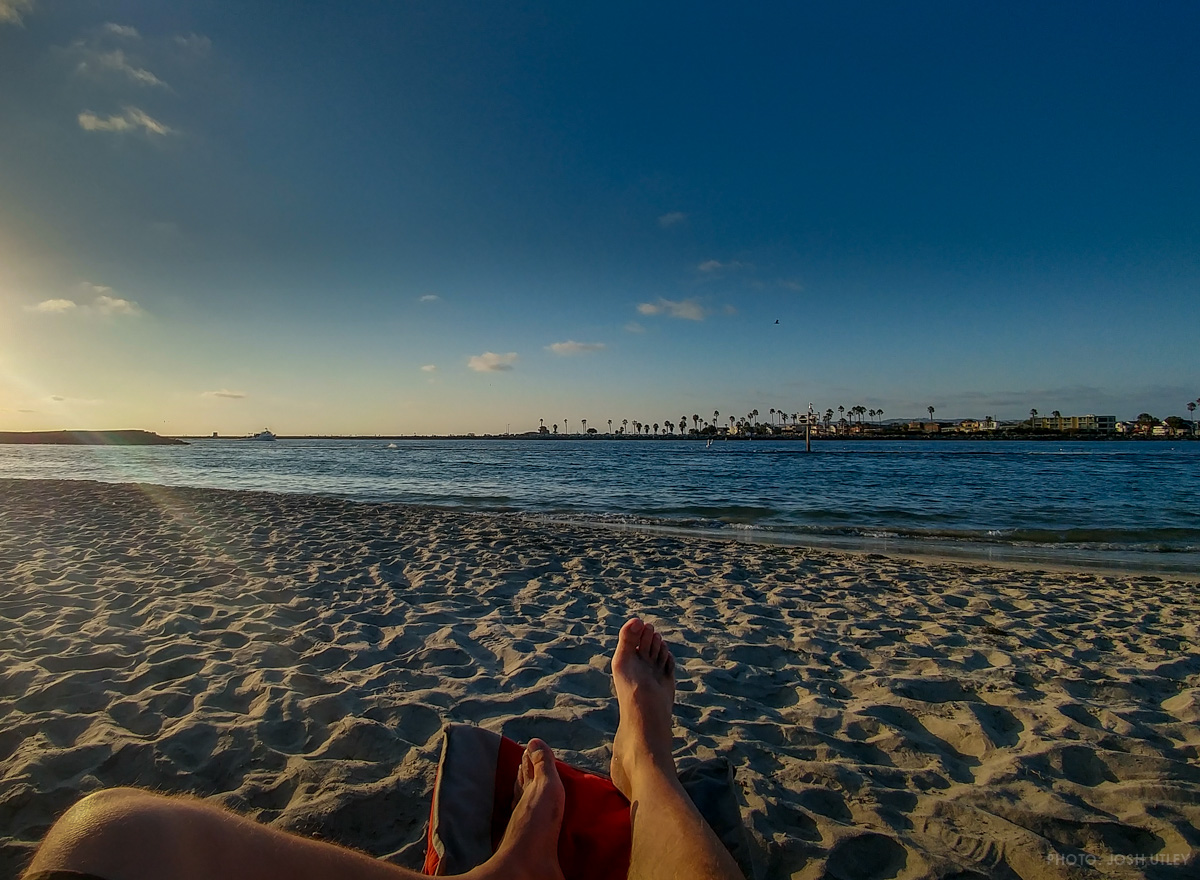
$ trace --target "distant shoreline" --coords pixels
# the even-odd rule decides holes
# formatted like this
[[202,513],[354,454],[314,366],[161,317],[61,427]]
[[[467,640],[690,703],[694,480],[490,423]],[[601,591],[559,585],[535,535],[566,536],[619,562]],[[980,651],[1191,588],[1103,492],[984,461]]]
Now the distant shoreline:
[[37,445],[101,445],[124,446],[178,445],[188,445],[183,439],[164,437],[152,432],[137,430],[118,430],[116,431],[52,431],[30,432],[0,432],[0,444]]
[[[794,443],[805,443],[804,434],[792,433],[751,435],[695,434],[682,435],[592,434],[540,434],[536,432],[506,434],[472,433],[461,434],[297,435],[278,435],[277,440],[413,441],[448,440],[520,440],[532,442],[562,440],[599,440],[643,442],[672,441],[735,443],[772,441]],[[829,442],[918,441],[961,442],[1006,442],[1011,441],[1044,442],[1173,442],[1198,440],[1197,436],[1149,436],[1094,432],[1013,431],[961,432],[927,432],[898,431],[866,434],[813,434],[811,442],[817,445]],[[0,432],[0,444],[26,445],[174,446],[210,440],[254,441],[253,437],[241,435],[235,436],[190,435],[162,436],[153,432],[138,430],[113,431],[70,431]]]
[[[502,434],[478,433],[457,434],[277,435],[277,440],[379,440],[383,441],[420,440],[526,440],[530,441],[577,440],[611,440],[640,442],[673,441],[704,442],[761,442],[765,441],[806,442],[803,434],[739,435],[646,435],[598,433],[594,434],[540,434],[534,432]],[[835,435],[812,435],[813,444],[835,441],[867,442],[876,441],[934,441],[949,442],[982,441],[994,442],[1019,441],[1155,442],[1193,441],[1198,437],[1177,437],[1130,435],[1093,432],[946,432],[909,432]],[[222,440],[250,440],[245,436],[178,435],[179,439],[187,441]]]

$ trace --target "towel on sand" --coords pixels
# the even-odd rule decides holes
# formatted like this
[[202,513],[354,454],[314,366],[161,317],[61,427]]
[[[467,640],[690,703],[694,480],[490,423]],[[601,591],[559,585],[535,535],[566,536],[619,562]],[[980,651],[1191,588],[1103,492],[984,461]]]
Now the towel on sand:
[[[524,748],[512,739],[471,725],[449,724],[445,728],[429,823],[424,871],[428,876],[465,872],[485,862],[499,845],[511,814],[513,789]],[[631,837],[629,803],[608,778],[555,761],[566,792],[566,805],[558,846],[559,861],[566,876],[583,880],[614,880],[628,876]],[[701,762],[680,773],[680,781],[706,820],[733,855],[746,877],[752,877],[749,847],[734,789],[732,767],[725,758]]]

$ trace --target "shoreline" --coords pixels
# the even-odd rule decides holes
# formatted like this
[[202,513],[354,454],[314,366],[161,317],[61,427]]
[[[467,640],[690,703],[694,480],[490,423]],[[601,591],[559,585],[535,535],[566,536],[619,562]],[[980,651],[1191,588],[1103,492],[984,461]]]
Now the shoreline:
[[1016,571],[1048,571],[1066,573],[1090,572],[1114,575],[1170,577],[1200,583],[1200,572],[1186,562],[1171,566],[1170,553],[1159,554],[1166,559],[1148,561],[1120,552],[1122,559],[1105,559],[1102,551],[1073,550],[1054,553],[1052,549],[977,542],[923,541],[898,537],[875,538],[827,537],[749,529],[735,532],[712,529],[679,527],[649,523],[622,523],[576,517],[530,514],[520,514],[536,521],[561,522],[584,527],[648,533],[692,539],[803,549],[818,553],[843,554],[871,557],[875,556],[921,563],[984,565]]
[[[542,435],[535,432],[501,434],[483,433],[448,434],[313,435],[276,435],[276,440],[343,440],[347,441],[450,440],[522,440],[543,441],[566,440],[598,440],[652,442],[675,441],[698,442],[753,442],[776,441],[794,443],[807,442],[803,434],[739,435],[732,436],[719,434],[657,435],[580,434]],[[1123,435],[1115,433],[1013,432],[900,432],[888,434],[855,434],[835,435],[813,434],[811,443],[842,442],[879,442],[902,441],[975,442],[1175,442],[1200,440],[1200,435],[1172,437],[1160,436]],[[239,435],[171,435],[177,439],[190,442],[208,440],[253,440],[251,436]]]
[[[513,517],[534,523],[567,524],[584,528],[637,532],[682,538],[812,550],[818,552],[876,555],[919,561],[990,565],[1001,568],[1157,576],[1200,582],[1200,571],[1193,562],[1196,553],[1128,550],[1106,550],[1024,542],[982,541],[969,536],[937,535],[922,537],[890,533],[882,525],[870,535],[826,534],[768,527],[687,525],[666,519],[630,518],[625,515],[589,515],[571,511],[548,512],[461,504],[442,504],[366,499],[332,493],[290,492],[267,489],[245,489],[82,479],[67,479],[62,481],[118,486],[144,486],[152,490],[195,489],[206,491],[259,493],[297,498],[334,499],[360,505],[386,505],[483,516]],[[0,477],[0,484],[7,480],[40,480],[44,478]]]
[[443,722],[475,723],[522,741],[539,735],[570,764],[603,771],[617,722],[606,666],[620,625],[635,612],[660,627],[679,659],[674,753],[682,763],[725,755],[735,767],[740,803],[763,878],[818,878],[828,866],[863,857],[893,865],[898,880],[955,874],[1066,880],[1078,859],[1166,859],[1194,865],[1200,830],[1200,623],[1200,586],[1181,579],[1017,569],[616,531],[466,511],[275,493],[56,480],[0,480],[0,791],[0,876],[16,875],[54,818],[82,794],[116,784],[195,794],[284,829],[321,837],[418,868]]

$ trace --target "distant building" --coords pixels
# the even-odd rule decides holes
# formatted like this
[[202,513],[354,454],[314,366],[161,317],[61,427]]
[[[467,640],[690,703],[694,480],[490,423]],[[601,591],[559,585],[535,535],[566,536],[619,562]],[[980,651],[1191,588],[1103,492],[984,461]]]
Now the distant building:
[[958,424],[957,429],[962,432],[970,432],[989,431],[996,430],[998,426],[995,420],[990,416],[980,420],[976,420],[972,419],[964,420]]
[[1092,414],[1077,416],[1058,416],[1040,417],[1033,420],[1033,428],[1042,430],[1063,431],[1084,431],[1117,432],[1117,421],[1115,416],[1100,416]]

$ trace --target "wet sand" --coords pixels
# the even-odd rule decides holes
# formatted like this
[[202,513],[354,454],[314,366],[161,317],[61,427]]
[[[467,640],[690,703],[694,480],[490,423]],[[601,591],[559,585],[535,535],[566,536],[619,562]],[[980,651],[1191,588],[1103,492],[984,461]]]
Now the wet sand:
[[14,876],[57,815],[84,793],[117,784],[197,794],[281,827],[323,837],[419,868],[441,726],[446,720],[476,723],[523,741],[537,735],[578,766],[604,770],[618,717],[606,665],[627,616],[639,613],[662,629],[680,661],[675,752],[681,763],[723,754],[733,761],[762,876],[772,878],[1190,876],[1200,852],[1200,585],[1181,578],[1043,570],[800,549],[556,524],[522,517],[283,495],[74,482],[0,480],[0,876]]

